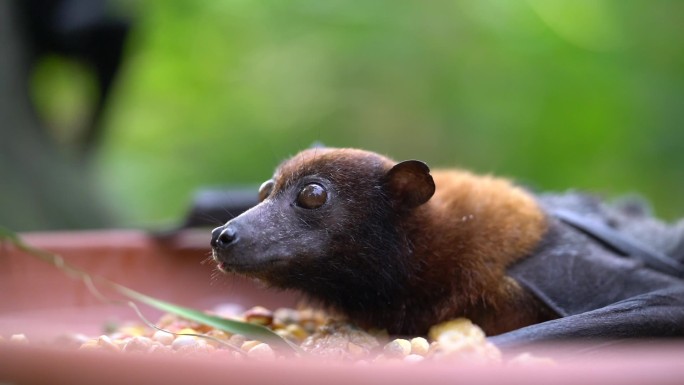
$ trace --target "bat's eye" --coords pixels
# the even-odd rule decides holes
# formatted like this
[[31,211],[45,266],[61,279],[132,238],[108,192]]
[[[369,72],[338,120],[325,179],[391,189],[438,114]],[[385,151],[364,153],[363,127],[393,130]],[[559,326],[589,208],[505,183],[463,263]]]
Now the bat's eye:
[[259,202],[261,202],[265,200],[271,193],[273,189],[274,185],[274,184],[273,180],[266,180],[260,187],[258,193]]
[[296,200],[297,205],[303,208],[310,209],[315,209],[320,207],[326,203],[328,195],[326,189],[319,184],[312,183],[305,186],[299,193]]

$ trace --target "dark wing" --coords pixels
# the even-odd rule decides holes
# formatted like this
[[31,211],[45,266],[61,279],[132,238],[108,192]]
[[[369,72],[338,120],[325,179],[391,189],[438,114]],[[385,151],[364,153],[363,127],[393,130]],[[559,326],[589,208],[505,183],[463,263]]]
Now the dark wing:
[[508,269],[510,275],[564,318],[557,319],[523,328],[491,338],[493,342],[503,348],[515,347],[537,342],[587,338],[613,339],[624,338],[666,336],[684,336],[684,281],[649,268],[641,259],[620,255],[614,249],[557,219],[550,216],[550,230],[544,242],[534,254]]
[[585,217],[572,211],[565,209],[556,209],[551,211],[551,215],[559,219],[563,222],[577,229],[620,254],[626,256],[630,256],[641,261],[650,268],[659,271],[663,273],[680,277],[684,277],[684,264],[676,259],[665,254],[659,250],[639,240],[631,238],[608,226],[600,221]]

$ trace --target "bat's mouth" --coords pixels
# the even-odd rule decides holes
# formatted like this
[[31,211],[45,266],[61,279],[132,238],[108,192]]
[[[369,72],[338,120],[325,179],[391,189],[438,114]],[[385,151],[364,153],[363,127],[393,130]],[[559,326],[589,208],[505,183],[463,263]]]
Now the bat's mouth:
[[230,272],[231,270],[231,268],[228,263],[224,262],[218,262],[217,265],[218,268],[221,272],[226,273]]
[[261,260],[241,260],[238,258],[228,257],[214,250],[212,254],[213,258],[217,264],[219,270],[224,273],[238,273],[248,275],[258,276],[275,268],[285,264],[285,259],[279,258],[273,258]]

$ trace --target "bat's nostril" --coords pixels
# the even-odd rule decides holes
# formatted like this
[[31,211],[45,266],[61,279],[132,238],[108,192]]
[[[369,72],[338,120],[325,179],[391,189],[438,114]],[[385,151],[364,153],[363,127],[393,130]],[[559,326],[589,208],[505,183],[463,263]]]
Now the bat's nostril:
[[215,248],[225,248],[229,246],[234,243],[237,239],[237,233],[234,227],[230,226],[224,226],[215,228],[212,232],[211,246]]

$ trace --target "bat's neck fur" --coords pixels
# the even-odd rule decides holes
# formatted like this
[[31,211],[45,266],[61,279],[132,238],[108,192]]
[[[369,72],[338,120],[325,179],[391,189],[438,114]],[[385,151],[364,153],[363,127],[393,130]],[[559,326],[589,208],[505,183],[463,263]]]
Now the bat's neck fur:
[[[428,202],[399,219],[399,236],[407,241],[407,285],[401,289],[410,294],[401,296],[405,302],[393,304],[394,310],[358,315],[363,318],[382,317],[380,322],[376,319],[366,319],[369,324],[396,325],[389,332],[424,333],[436,320],[443,321],[462,316],[470,318],[489,334],[496,334],[551,318],[546,310],[514,281],[506,276],[506,267],[531,253],[542,238],[546,229],[545,216],[532,196],[508,181],[459,171],[437,171],[432,173],[436,186],[436,192]],[[405,324],[403,312],[422,315],[405,317],[413,324]]]
[[[509,265],[530,253],[541,240],[546,229],[545,216],[531,195],[506,180],[476,175],[459,171],[437,171],[432,174],[436,184],[436,193],[429,202],[417,210],[413,218],[405,223],[415,246],[413,257],[420,261],[421,271],[416,275],[412,286],[427,286],[431,292],[439,291],[441,286],[447,285],[449,294],[443,297],[444,305],[435,309],[462,309],[464,315],[472,319],[491,334],[523,326],[519,323],[528,323],[530,317],[535,317],[536,309],[518,308],[527,294],[511,279],[507,278],[505,271]],[[445,314],[437,318],[449,318],[454,316]],[[509,322],[501,322],[504,316]]]

